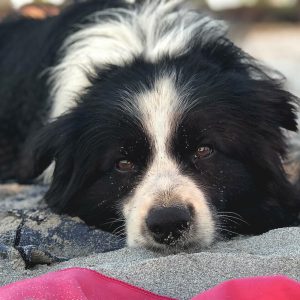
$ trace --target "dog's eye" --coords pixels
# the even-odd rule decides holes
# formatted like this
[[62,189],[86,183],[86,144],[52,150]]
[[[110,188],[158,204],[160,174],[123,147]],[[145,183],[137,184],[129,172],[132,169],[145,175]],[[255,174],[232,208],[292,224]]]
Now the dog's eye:
[[117,161],[116,166],[117,170],[124,172],[129,172],[134,170],[135,168],[135,167],[134,163],[128,160],[124,159]]
[[194,156],[195,159],[200,159],[208,157],[213,153],[213,151],[212,147],[206,145],[204,146],[200,146],[197,150]]

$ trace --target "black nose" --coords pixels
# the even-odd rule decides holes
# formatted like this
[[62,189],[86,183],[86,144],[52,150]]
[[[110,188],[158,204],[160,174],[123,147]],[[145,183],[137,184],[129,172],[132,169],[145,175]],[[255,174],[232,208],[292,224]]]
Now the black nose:
[[169,245],[176,242],[185,232],[189,229],[191,221],[191,214],[189,209],[184,207],[175,207],[159,207],[151,209],[146,219],[146,223],[149,230],[152,236],[156,242]]

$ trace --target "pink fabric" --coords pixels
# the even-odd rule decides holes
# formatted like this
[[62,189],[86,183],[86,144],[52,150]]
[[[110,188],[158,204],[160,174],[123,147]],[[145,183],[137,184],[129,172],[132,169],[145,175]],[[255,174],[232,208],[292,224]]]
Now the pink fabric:
[[[43,275],[35,278],[23,280],[6,286],[0,287],[0,300],[93,300],[176,300],[171,298],[160,296],[123,282],[103,275],[91,270],[80,268],[72,268]],[[291,300],[300,300],[300,285],[299,283],[284,276],[271,276],[269,277],[257,277],[229,280],[211,289],[192,298],[191,300]]]
[[300,300],[300,285],[299,283],[284,276],[271,276],[267,277],[255,277],[239,279],[230,280],[220,284],[213,288],[191,299],[194,300]]
[[173,300],[171,298],[160,296],[112,278],[110,278],[92,270],[80,268],[72,268],[46,274],[35,278],[23,280],[0,288],[0,300],[86,300],[156,300]]

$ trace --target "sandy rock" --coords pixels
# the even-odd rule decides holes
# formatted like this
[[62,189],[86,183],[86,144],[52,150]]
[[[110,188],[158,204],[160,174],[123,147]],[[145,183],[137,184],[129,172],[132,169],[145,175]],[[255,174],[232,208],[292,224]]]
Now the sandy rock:
[[6,266],[13,263],[13,265],[15,260],[22,260],[21,266],[32,267],[38,264],[49,264],[69,260],[70,258],[86,256],[95,253],[100,253],[114,250],[122,248],[125,245],[123,239],[115,235],[87,226],[81,219],[63,215],[58,215],[51,212],[47,207],[43,201],[43,197],[46,187],[41,186],[23,187],[17,187],[14,185],[8,185],[1,188],[0,195],[0,258]]

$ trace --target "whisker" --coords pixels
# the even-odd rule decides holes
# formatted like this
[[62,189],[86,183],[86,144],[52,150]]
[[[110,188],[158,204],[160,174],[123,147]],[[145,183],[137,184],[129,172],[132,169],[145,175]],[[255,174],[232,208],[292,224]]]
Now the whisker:
[[237,225],[241,223],[237,221],[230,218],[222,217],[219,219],[224,222],[223,223],[227,222],[228,221],[233,223]]
[[104,223],[101,224],[103,225],[108,225],[121,222],[125,222],[125,219],[123,218],[119,218],[115,219],[111,219],[111,221],[108,221]]
[[114,229],[112,233],[118,235],[122,235],[120,234],[124,235],[125,233],[125,227],[123,223],[122,225]]
[[234,231],[232,231],[224,227],[219,226],[218,225],[217,230],[221,230],[219,231],[223,232],[221,231],[226,232],[236,235],[238,235],[238,233]]
[[242,222],[248,225],[250,224],[245,220],[244,220],[242,216],[237,213],[233,212],[230,212],[222,211],[216,214],[220,217],[225,217],[229,219],[234,219],[238,221]]

